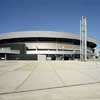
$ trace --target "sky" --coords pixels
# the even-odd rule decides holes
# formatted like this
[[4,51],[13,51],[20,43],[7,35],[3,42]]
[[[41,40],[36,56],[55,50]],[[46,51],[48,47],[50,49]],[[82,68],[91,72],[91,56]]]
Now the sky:
[[86,16],[87,18],[87,28],[88,36],[91,36],[96,38],[98,42],[98,48],[100,48],[100,0],[0,0],[0,34],[4,34],[8,32],[25,31],[51,31],[70,32],[78,34],[80,33],[80,22],[81,16]]

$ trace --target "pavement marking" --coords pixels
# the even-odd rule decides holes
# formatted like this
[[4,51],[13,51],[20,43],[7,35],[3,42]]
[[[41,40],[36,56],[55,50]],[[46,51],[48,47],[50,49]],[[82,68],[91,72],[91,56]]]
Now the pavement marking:
[[[15,91],[21,87],[28,79],[32,74],[38,66],[36,66],[38,65],[34,66],[32,71],[30,73],[25,79],[22,83],[15,88]],[[30,64],[32,64],[31,62]],[[28,65],[29,65],[29,64],[28,63]]]
[[56,75],[61,82],[64,86],[66,85],[62,78],[61,77],[57,72],[55,68],[52,66],[51,66],[48,64],[52,69],[52,70]]
[[[10,71],[5,71],[1,73],[0,72],[0,76],[2,76],[10,72],[16,71],[20,69],[26,65],[24,62],[23,65],[22,64],[19,68],[17,65],[18,68],[13,69]],[[18,62],[17,61],[17,63],[18,63]],[[28,65],[29,64],[27,64],[27,65]],[[0,65],[0,67],[1,67],[1,66]]]
[[38,91],[48,90],[55,89],[63,88],[70,87],[75,87],[80,86],[91,85],[95,84],[100,83],[100,82],[92,82],[90,83],[78,84],[71,85],[63,86],[54,87],[46,88],[37,89],[27,90],[20,91],[8,92],[4,92],[0,93],[0,95],[12,94],[21,93],[27,92]]

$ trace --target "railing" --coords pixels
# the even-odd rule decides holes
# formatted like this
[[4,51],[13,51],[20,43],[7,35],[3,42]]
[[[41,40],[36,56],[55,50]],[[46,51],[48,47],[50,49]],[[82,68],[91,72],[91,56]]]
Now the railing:
[[0,53],[9,53],[16,54],[20,54],[20,51],[18,50],[12,50],[9,48],[0,48]]

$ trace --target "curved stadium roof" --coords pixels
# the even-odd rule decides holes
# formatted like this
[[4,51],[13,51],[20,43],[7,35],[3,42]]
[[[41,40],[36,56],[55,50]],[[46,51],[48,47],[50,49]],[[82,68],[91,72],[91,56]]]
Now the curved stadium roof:
[[[65,32],[61,32],[47,31],[24,31],[20,32],[12,32],[0,35],[0,40],[7,39],[22,38],[39,38],[37,37],[42,38],[57,38],[72,39],[79,40],[80,39],[80,35],[78,34]],[[90,42],[91,42],[97,45],[97,40],[95,38],[91,37],[87,37],[87,41]]]

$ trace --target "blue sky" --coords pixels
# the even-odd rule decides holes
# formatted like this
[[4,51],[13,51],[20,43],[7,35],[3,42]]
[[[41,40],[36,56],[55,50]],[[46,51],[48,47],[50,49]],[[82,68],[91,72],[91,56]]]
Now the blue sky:
[[46,31],[44,30],[53,31],[59,31],[68,32],[79,33],[80,31],[80,22],[81,16],[85,16],[87,17],[88,29],[88,35],[90,36],[94,36],[98,41],[98,47],[100,47],[100,12],[100,0],[0,0],[0,34],[8,32],[23,31],[41,30]]

